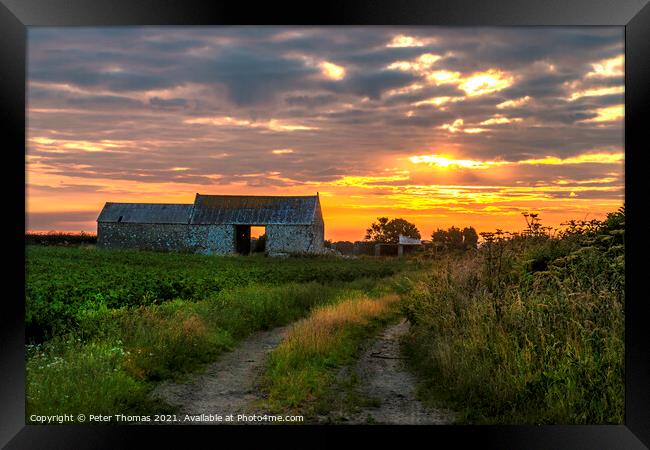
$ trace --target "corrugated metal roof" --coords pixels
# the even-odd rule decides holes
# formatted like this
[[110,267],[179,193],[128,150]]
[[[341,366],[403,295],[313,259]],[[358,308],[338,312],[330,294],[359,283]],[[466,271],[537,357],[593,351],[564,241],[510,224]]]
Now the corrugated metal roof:
[[413,238],[399,234],[399,244],[404,245],[421,245],[422,243],[423,242],[419,239]]
[[188,224],[193,206],[192,204],[160,204],[138,203],[113,203],[107,202],[101,212],[97,220],[99,222],[147,223]]
[[280,224],[296,225],[301,224],[311,224],[314,220],[315,213],[318,200],[318,196],[250,196],[228,195],[204,195],[196,194],[191,224],[230,224],[253,225]]

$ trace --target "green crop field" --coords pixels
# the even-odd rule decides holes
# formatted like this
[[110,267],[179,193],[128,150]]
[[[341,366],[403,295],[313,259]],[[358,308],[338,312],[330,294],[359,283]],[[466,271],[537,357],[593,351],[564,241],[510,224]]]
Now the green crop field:
[[321,283],[346,282],[366,277],[379,278],[395,274],[403,264],[395,260],[375,260],[371,258],[343,260],[332,258],[290,258],[282,261],[261,257],[224,257],[188,254],[127,251],[103,251],[90,247],[52,247],[28,246],[26,254],[26,324],[28,340],[34,343],[74,329],[88,310],[111,309],[159,304],[173,299],[200,300],[221,291],[253,284],[268,286],[278,286],[288,282],[299,283],[314,282]]

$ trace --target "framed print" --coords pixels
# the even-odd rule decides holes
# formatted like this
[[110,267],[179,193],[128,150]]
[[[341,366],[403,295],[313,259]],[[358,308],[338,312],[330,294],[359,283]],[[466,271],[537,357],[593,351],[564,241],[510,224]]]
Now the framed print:
[[650,6],[643,1],[538,4],[534,2],[342,2],[319,6],[308,12],[275,5],[249,9],[230,3],[3,1],[0,5],[1,98],[7,130],[5,147],[13,168],[4,177],[12,183],[12,216],[23,217],[13,229],[11,293],[5,306],[2,346],[2,444],[9,448],[90,448],[132,446],[140,439],[185,443],[191,434],[215,440],[225,436],[245,442],[250,438],[330,443],[358,434],[377,441],[415,439],[492,448],[644,448],[650,445],[647,310],[643,295],[644,114],[648,108]]

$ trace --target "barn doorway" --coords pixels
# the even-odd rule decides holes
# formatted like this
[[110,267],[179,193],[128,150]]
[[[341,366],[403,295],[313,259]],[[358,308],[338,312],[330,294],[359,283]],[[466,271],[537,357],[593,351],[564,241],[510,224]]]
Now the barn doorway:
[[251,253],[261,254],[266,252],[266,226],[251,226]]
[[251,225],[236,225],[235,228],[236,248],[236,252],[243,255],[249,255],[251,248]]

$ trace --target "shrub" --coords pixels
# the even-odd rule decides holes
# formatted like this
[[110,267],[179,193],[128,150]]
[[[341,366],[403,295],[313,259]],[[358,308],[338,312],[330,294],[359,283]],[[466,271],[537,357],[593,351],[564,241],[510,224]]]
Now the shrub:
[[557,237],[542,233],[523,235],[492,234],[477,256],[450,257],[440,261],[426,279],[414,282],[404,310],[413,325],[406,347],[414,368],[423,375],[422,396],[433,403],[447,404],[461,412],[464,421],[472,423],[539,424],[603,424],[622,423],[624,406],[624,273],[623,210],[611,215],[606,221],[580,229],[575,227]]

